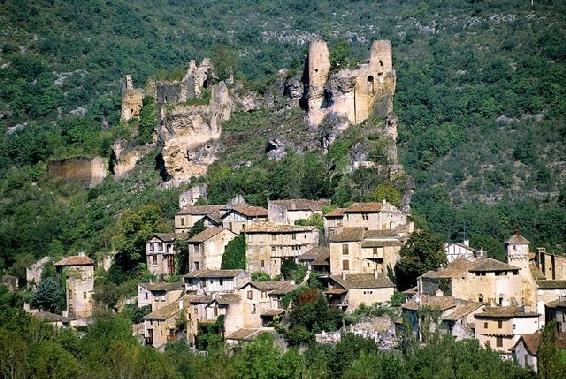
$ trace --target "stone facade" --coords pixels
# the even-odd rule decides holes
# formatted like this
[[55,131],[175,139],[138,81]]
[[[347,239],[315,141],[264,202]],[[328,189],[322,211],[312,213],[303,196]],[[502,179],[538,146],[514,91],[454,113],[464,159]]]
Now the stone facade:
[[249,281],[250,277],[248,273],[243,270],[237,269],[232,270],[206,270],[194,271],[184,276],[185,288],[187,292],[194,291],[200,294],[225,293],[235,291]]
[[268,200],[268,216],[269,222],[294,225],[295,221],[307,219],[313,215],[318,214],[322,216],[323,207],[330,205],[330,201],[322,199],[320,200],[296,199],[286,199],[284,200]]
[[175,234],[165,234],[155,233],[146,244],[146,260],[148,271],[153,274],[160,276],[171,275],[176,273],[176,259],[175,242],[176,238]]
[[274,224],[270,222],[253,224],[246,229],[246,269],[250,272],[262,271],[273,277],[281,274],[281,266],[284,259],[291,259],[298,263],[298,257],[319,244],[319,230],[315,227],[307,227],[278,224]]
[[262,207],[242,205],[233,207],[227,211],[222,217],[222,221],[223,227],[230,230],[234,233],[238,234],[243,231],[249,226],[255,223],[267,222],[268,218],[268,210]]
[[219,228],[208,228],[188,240],[189,272],[201,270],[220,270],[222,263],[222,256],[227,244],[236,237],[236,234],[227,229]]
[[361,306],[361,304],[370,305],[377,303],[384,303],[390,300],[394,293],[395,286],[386,275],[376,272],[370,273],[363,273],[334,275],[329,277],[329,289],[326,293],[329,298],[329,303],[334,306],[340,307],[343,311],[352,312]]
[[447,260],[449,263],[453,261],[458,258],[462,258],[469,259],[480,256],[479,252],[469,246],[469,242],[470,241],[466,240],[461,243],[444,243],[444,250],[446,254]]
[[150,305],[152,311],[156,311],[165,306],[179,299],[184,291],[184,284],[181,282],[168,283],[170,282],[151,282],[147,283],[142,283],[138,284],[138,295],[137,299],[139,308]]
[[186,207],[195,205],[199,199],[205,199],[207,196],[207,184],[200,184],[190,188],[188,191],[182,192],[179,196],[179,209],[182,209]]
[[135,146],[136,147],[130,146],[126,140],[116,140],[113,145],[113,159],[110,164],[111,168],[116,179],[121,179],[131,172],[135,167],[138,161],[150,152],[154,147],[153,145]]
[[199,221],[208,216],[214,219],[220,219],[224,211],[224,206],[220,205],[203,205],[201,206],[187,206],[181,209],[175,216],[175,231],[177,234],[188,233],[193,226]]
[[540,269],[547,280],[566,280],[566,256],[551,253],[547,252],[545,248],[538,248],[536,254],[535,259],[535,263],[538,269]]
[[412,233],[414,227],[412,222],[408,220],[407,214],[403,212],[393,205],[383,200],[382,202],[364,203],[355,203],[346,208],[338,208],[324,215],[324,225],[326,234],[330,236],[336,233],[340,233],[344,228],[362,228],[370,230],[388,230],[397,228],[401,226],[408,226],[408,233]]

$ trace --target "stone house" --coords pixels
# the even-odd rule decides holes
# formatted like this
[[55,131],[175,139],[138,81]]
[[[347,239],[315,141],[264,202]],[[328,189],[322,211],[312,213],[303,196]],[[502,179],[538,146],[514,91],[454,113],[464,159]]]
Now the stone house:
[[182,320],[183,305],[182,301],[174,301],[174,302],[166,305],[144,316],[144,329],[145,345],[154,347],[155,348],[160,348],[168,342],[173,342],[177,340],[180,328],[180,322],[177,320]]
[[487,307],[481,312],[475,315],[475,336],[481,346],[486,346],[502,354],[508,358],[511,358],[512,349],[518,341],[521,335],[535,333],[540,329],[539,320],[539,314],[535,312],[531,312],[525,311],[524,307],[512,306],[500,306],[496,307]]
[[186,332],[187,340],[190,346],[194,346],[196,342],[196,337],[199,331],[199,325],[206,321],[207,312],[206,311],[207,306],[214,298],[210,295],[185,294],[183,297],[185,308]]
[[371,273],[376,271],[380,273],[386,273],[388,267],[393,268],[399,259],[399,252],[406,239],[405,227],[402,226],[398,228],[382,230],[367,230],[363,228],[344,228],[339,232],[329,235],[330,274],[335,275],[344,273]]
[[542,273],[547,280],[566,280],[566,256],[553,253],[547,252],[545,248],[537,248],[536,254],[534,259],[536,266]]
[[301,255],[298,259],[307,269],[315,272],[324,277],[328,276],[330,273],[330,248],[327,246],[317,246]]
[[148,271],[155,275],[162,276],[175,274],[176,270],[176,255],[175,246],[176,234],[154,233],[146,244],[146,260]]
[[545,322],[556,321],[557,333],[566,333],[566,296],[564,296],[552,302],[545,304],[545,316],[544,318]]
[[208,270],[221,270],[222,258],[226,245],[237,236],[228,229],[218,228],[208,228],[199,233],[188,240],[188,259],[189,271]]
[[[293,282],[287,281],[250,281],[239,289],[240,297],[242,301],[243,328],[254,328],[267,327],[272,322],[274,318],[286,313],[282,301],[282,297],[298,287]],[[227,322],[231,321],[226,319]]]
[[150,282],[146,283],[138,283],[138,307],[142,307],[150,305],[153,312],[168,304],[179,299],[182,295],[184,291],[184,284],[181,282]]
[[30,266],[26,268],[26,280],[28,288],[35,290],[41,281],[41,277],[44,269],[47,264],[51,262],[51,258],[46,256],[42,258]]
[[336,233],[340,233],[345,228],[359,228],[371,230],[379,230],[394,229],[408,224],[410,230],[407,232],[412,233],[413,226],[412,222],[408,222],[406,214],[393,205],[383,200],[382,202],[354,203],[346,208],[338,208],[328,213],[324,217],[324,224],[326,235],[331,236]]
[[233,292],[248,282],[250,277],[248,273],[240,269],[235,269],[231,270],[202,270],[190,272],[184,276],[185,288],[187,292],[191,291],[200,294],[223,293]]
[[[221,217],[218,215],[223,212],[225,206],[221,205],[202,205],[198,206],[188,206],[180,210],[175,216],[175,233],[179,234],[184,233],[188,233],[195,224],[206,216],[209,215],[212,220],[216,220]],[[205,227],[208,227],[207,223],[205,221]]]
[[234,233],[238,234],[244,230],[245,231],[246,227],[254,223],[267,222],[268,218],[268,210],[262,207],[245,205],[240,205],[230,208],[222,217],[222,223],[223,227],[230,230]]
[[484,303],[493,303],[501,305],[509,305],[514,302],[523,304],[525,299],[525,293],[530,290],[524,284],[519,274],[520,268],[489,258],[469,260],[463,258],[459,258],[436,271],[430,271],[420,276],[417,280],[418,292],[423,295],[436,296],[441,295],[452,296],[466,300]]
[[481,254],[477,251],[469,246],[469,241],[464,239],[463,243],[444,243],[444,251],[445,251],[448,263],[449,263],[458,258],[470,259],[483,256],[483,251]]
[[395,287],[394,283],[385,275],[375,272],[373,273],[365,273],[333,275],[329,277],[329,288],[325,293],[329,299],[330,304],[338,307],[347,312],[352,312],[358,308],[361,304],[370,305],[377,303],[384,303],[390,300],[394,293]]
[[432,333],[437,332],[441,334],[448,334],[454,336],[456,340],[475,338],[475,315],[483,311],[484,305],[476,302],[471,302],[451,296],[435,296],[419,295],[413,299],[407,302],[401,306],[404,321],[410,324],[414,333],[419,337],[419,341],[423,339],[423,333]]
[[262,271],[273,277],[281,274],[281,267],[284,259],[290,259],[298,262],[298,257],[319,244],[319,231],[316,227],[306,226],[298,226],[282,224],[275,224],[271,222],[266,223],[261,223],[253,224],[246,228],[245,234],[246,242],[246,266],[248,272]]
[[330,204],[329,200],[322,199],[320,200],[296,199],[288,199],[284,200],[268,200],[268,216],[269,222],[276,223],[294,225],[295,221],[307,219],[313,215],[316,214],[322,215],[324,207]]
[[66,289],[67,317],[74,318],[87,318],[91,317],[93,308],[92,299],[94,280],[94,263],[92,259],[84,255],[85,254],[80,252],[78,256],[69,256],[62,259],[54,264],[58,272],[63,272],[66,276]]
[[207,196],[207,184],[200,184],[190,188],[190,189],[179,194],[179,209],[182,209],[186,207],[196,205],[197,201],[202,198],[205,199]]
[[243,311],[243,304],[239,293],[235,292],[234,293],[216,294],[213,295],[213,300],[205,307],[205,319],[199,322],[211,323],[215,322],[219,316],[223,316],[224,320],[223,330],[225,334],[230,334],[242,328],[244,324],[245,318]]

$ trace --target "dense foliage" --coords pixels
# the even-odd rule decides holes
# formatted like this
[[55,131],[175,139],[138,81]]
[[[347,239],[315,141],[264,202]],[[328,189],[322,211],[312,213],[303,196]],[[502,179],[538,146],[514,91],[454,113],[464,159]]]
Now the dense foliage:
[[243,378],[408,378],[468,378],[475,377],[532,378],[533,374],[520,369],[510,361],[502,361],[496,353],[488,349],[482,349],[476,341],[455,342],[450,338],[437,338],[426,347],[416,345],[405,354],[378,350],[376,344],[359,336],[347,335],[335,346],[312,344],[301,354],[294,347],[283,353],[270,335],[262,335],[255,341],[230,351],[214,342],[212,333],[208,342],[212,343],[207,355],[193,353],[184,342],[170,343],[162,352],[140,345],[131,334],[131,322],[122,316],[100,315],[94,323],[88,327],[82,337],[77,333],[69,330],[57,330],[33,319],[22,311],[9,310],[4,302],[0,306],[0,373],[3,377],[24,378],[28,377],[47,378]]
[[232,240],[226,245],[225,250],[222,256],[222,269],[245,269],[246,264],[245,259],[245,253],[246,249],[245,240],[245,234],[242,233],[236,237]]

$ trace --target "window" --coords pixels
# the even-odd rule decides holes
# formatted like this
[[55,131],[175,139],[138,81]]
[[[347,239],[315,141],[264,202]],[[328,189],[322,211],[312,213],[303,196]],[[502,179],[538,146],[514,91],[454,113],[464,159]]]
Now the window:
[[366,213],[362,213],[362,219],[364,220],[368,220],[368,214]]
[[252,304],[252,312],[250,313],[255,314],[257,310],[256,309],[256,304]]
[[87,299],[87,293],[85,292],[83,292],[83,299]]
[[502,320],[498,320],[498,328],[501,329],[503,325],[503,321]]
[[345,271],[349,270],[349,261],[347,260],[343,260],[343,270]]
[[253,290],[248,290],[247,293],[247,298],[251,300],[253,299]]
[[72,292],[73,291],[69,290],[69,296],[68,294],[69,299],[72,299]]
[[277,235],[273,234],[271,236],[272,241],[275,241],[276,240],[276,236]]
[[377,255],[378,250],[377,247],[374,247],[373,250],[373,255]]
[[148,246],[149,244],[149,249],[150,251],[154,251],[153,243],[149,243]]
[[158,249],[159,251],[163,251],[163,245],[165,244],[161,243],[158,243]]
[[491,340],[490,342],[489,340],[485,342],[485,346],[488,348],[492,347],[491,346]]
[[271,252],[274,253],[276,252],[276,247],[274,246],[272,247],[271,248]]
[[199,262],[194,262],[194,268],[195,270],[199,270],[199,266],[200,266]]
[[214,307],[214,315],[215,317],[218,316],[218,308],[216,307]]
[[200,252],[200,245],[198,244],[193,245],[194,247],[194,252],[195,254],[199,254]]
[[157,257],[158,256],[154,255],[152,257],[152,263],[153,265],[157,265]]
[[266,293],[267,292],[263,291],[261,293],[261,298],[265,298],[266,297]]
[[498,300],[498,304],[501,305],[503,304],[503,296],[500,295]]
[[484,329],[487,329],[488,327],[488,322],[484,322]]
[[529,366],[529,362],[528,355],[525,355],[524,358],[524,367],[528,367]]
[[296,240],[297,238],[297,236],[294,232],[292,235],[292,240]]
[[147,301],[148,297],[148,292],[145,292],[145,298]]
[[342,247],[342,251],[343,255],[348,255],[349,253],[349,248],[348,244],[343,244]]
[[501,337],[497,337],[496,340],[496,346],[500,348],[504,347],[503,346],[503,338]]
[[219,283],[221,287],[223,284],[223,279],[219,279]]
[[265,267],[265,261],[263,260],[261,260],[260,265],[262,268]]
[[185,225],[185,221],[184,217],[181,217],[180,219],[181,223],[181,226],[184,226]]

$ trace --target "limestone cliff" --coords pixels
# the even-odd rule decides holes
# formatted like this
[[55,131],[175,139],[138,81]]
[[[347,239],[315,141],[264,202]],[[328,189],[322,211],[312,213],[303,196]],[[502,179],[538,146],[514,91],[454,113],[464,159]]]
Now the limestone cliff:
[[110,167],[116,179],[120,179],[127,175],[131,171],[135,168],[137,162],[147,154],[154,148],[154,145],[136,146],[130,146],[126,140],[117,140],[113,146],[113,156],[110,163]]
[[221,133],[221,123],[230,118],[233,103],[227,87],[223,81],[211,87],[209,105],[186,105],[182,103],[178,103],[169,107],[161,106],[160,126],[158,127],[157,138],[158,143],[162,148],[162,154],[165,170],[169,178],[177,182],[187,182],[191,177],[203,175],[207,171],[207,167],[216,159],[215,150],[210,142],[220,137]]

